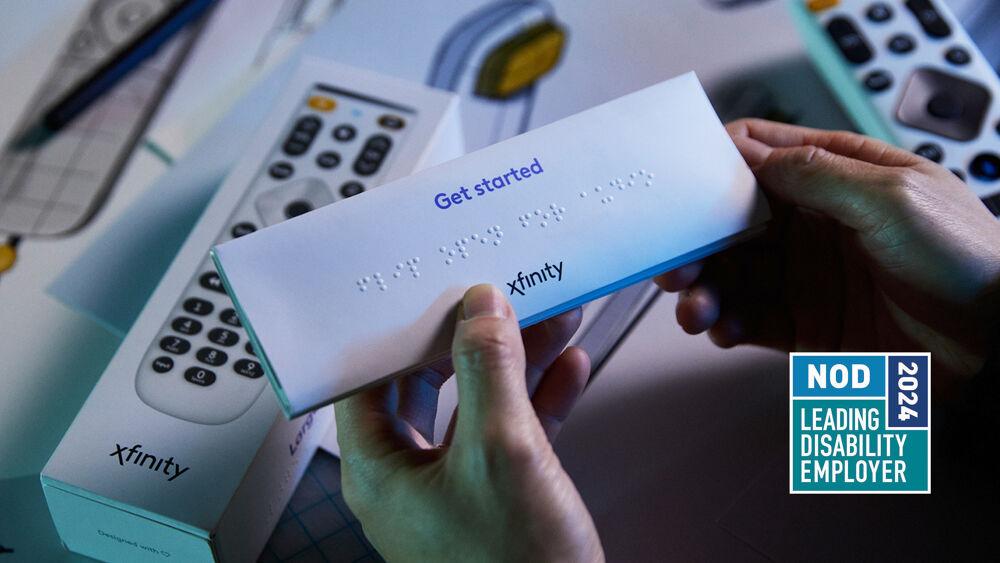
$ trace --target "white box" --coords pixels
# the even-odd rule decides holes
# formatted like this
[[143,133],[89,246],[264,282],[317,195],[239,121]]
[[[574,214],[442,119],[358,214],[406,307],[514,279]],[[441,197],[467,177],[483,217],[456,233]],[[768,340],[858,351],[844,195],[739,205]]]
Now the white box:
[[[333,207],[347,203],[336,195],[343,182],[364,181],[366,189],[377,187],[381,181],[401,177],[460,148],[448,143],[458,138],[457,97],[421,86],[333,63],[306,60],[292,78],[242,158],[215,195],[42,472],[43,489],[61,539],[70,550],[105,561],[246,561],[258,557],[306,466],[332,420],[332,409],[320,410],[301,420],[286,421],[263,379],[235,372],[238,358],[252,358],[244,335],[218,312],[230,305],[226,296],[204,283],[210,247],[250,221],[262,226],[280,219],[271,212],[283,187],[297,199],[329,188],[318,201],[336,200]],[[364,151],[366,138],[394,138],[379,169],[361,178],[351,162]],[[238,344],[219,344],[228,355],[218,367],[208,367],[194,351],[213,342],[210,330],[215,324],[238,336]],[[182,305],[191,295],[214,304],[214,312],[198,318],[205,328],[181,334],[172,321],[177,315],[197,315]],[[305,117],[319,123],[315,139],[304,147],[288,145]],[[396,105],[408,111],[405,129],[381,124],[379,108]],[[158,344],[166,333],[188,339],[190,351],[166,352]],[[295,173],[285,183],[268,173],[276,161],[294,164]],[[341,167],[318,164],[332,145],[344,156]],[[215,372],[207,381],[193,381],[182,373],[188,368]],[[352,139],[332,137],[332,130],[347,123],[357,128]],[[163,374],[149,368],[163,355],[171,365]],[[312,95],[318,87],[324,93],[322,101]],[[307,180],[309,194],[297,192]]]
[[213,248],[213,256],[287,415],[295,416],[448,354],[457,303],[468,286],[486,281],[506,290],[524,327],[648,277],[716,252],[761,227],[770,215],[753,176],[713,110],[693,73],[653,86],[395,182],[375,191]]

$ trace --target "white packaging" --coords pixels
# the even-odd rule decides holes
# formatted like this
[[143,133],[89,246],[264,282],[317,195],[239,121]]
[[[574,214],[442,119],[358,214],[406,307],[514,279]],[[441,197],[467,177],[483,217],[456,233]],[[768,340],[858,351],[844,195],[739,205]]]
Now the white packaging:
[[[259,227],[284,219],[273,212],[301,200],[342,205],[348,201],[343,184],[363,180],[365,190],[379,191],[381,182],[404,176],[458,149],[449,142],[460,137],[455,96],[338,64],[309,60],[302,64],[250,144],[248,150],[215,195],[42,472],[43,489],[61,539],[69,550],[106,561],[249,561],[258,557],[316,448],[332,422],[332,409],[322,409],[301,420],[287,421],[262,377],[240,372],[239,363],[254,360],[245,334],[225,312],[229,298],[205,281],[209,248],[249,221]],[[352,166],[374,137],[392,138],[392,147],[383,150],[377,172]],[[302,145],[289,146],[304,117],[318,123],[313,140]],[[405,125],[384,121],[386,108],[405,109]],[[209,312],[194,313],[184,305],[193,297],[211,305]],[[320,164],[323,154],[335,149],[342,156],[341,166]],[[177,328],[173,321],[183,315],[199,321],[199,328]],[[295,171],[279,178],[269,172],[278,161]],[[335,128],[349,125],[357,131],[351,138],[332,136]],[[210,346],[225,353],[208,360],[195,353]],[[212,331],[222,326],[231,342],[213,341]],[[184,349],[162,344],[166,338],[184,339]],[[212,376],[190,376],[191,370]]]
[[465,290],[475,283],[491,283],[508,292],[522,326],[530,325],[640,280],[719,251],[763,225],[770,215],[752,174],[726,132],[693,73],[648,88],[400,180],[378,190],[215,247],[212,254],[287,415],[295,416],[448,354],[456,306]]

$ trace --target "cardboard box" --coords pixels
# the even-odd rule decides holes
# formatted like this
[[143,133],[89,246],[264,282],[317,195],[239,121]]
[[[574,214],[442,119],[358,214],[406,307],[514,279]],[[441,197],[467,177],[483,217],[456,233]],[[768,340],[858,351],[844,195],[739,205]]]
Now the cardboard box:
[[[459,131],[456,97],[421,86],[332,63],[308,59],[297,71],[242,158],[212,200],[42,472],[43,490],[60,537],[69,550],[99,559],[117,561],[245,561],[257,558],[316,448],[332,421],[332,408],[323,409],[296,421],[286,420],[262,377],[239,371],[236,361],[253,357],[245,334],[220,314],[229,298],[204,282],[210,245],[233,232],[233,221],[254,217],[257,225],[269,224],[265,203],[272,204],[286,186],[291,193],[307,179],[310,195],[329,187],[327,198],[348,197],[340,186],[361,168],[351,166],[353,151],[362,154],[366,138],[396,136],[379,172],[365,176],[366,190],[456,154]],[[331,131],[347,121],[357,125],[358,138],[336,145],[344,158],[339,168],[319,164],[323,147],[332,143]],[[216,345],[226,353],[221,363],[208,363],[194,352],[213,343],[210,328],[221,325],[239,340]],[[410,110],[405,137],[399,134],[399,123],[379,119],[382,112],[362,111],[374,101],[399,104]],[[309,147],[288,145],[305,118],[322,123]],[[293,164],[297,175],[284,184],[274,175],[266,175],[276,155]],[[191,294],[215,304],[212,312],[201,317],[182,306]],[[173,326],[177,315],[195,316],[204,327],[187,333]],[[190,351],[161,349],[165,333],[188,340]],[[212,373],[210,377],[190,376],[186,369]],[[320,87],[324,96],[310,95]]]

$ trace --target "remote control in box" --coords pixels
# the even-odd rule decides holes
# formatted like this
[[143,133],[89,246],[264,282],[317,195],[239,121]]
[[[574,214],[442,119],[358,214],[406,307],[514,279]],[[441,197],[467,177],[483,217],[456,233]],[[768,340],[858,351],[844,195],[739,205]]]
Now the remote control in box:
[[[145,403],[160,411],[195,423],[220,424],[233,420],[249,409],[266,385],[261,365],[207,253],[209,247],[362,193],[393,177],[412,172],[423,147],[427,146],[451,97],[419,86],[400,87],[399,81],[369,81],[362,90],[349,72],[332,72],[314,64],[309,72],[301,72],[258,135],[257,147],[249,151],[220,190],[230,198],[228,212],[213,206],[200,222],[212,224],[195,230],[201,242],[171,266],[190,271],[188,282],[177,288],[173,303],[160,319],[161,324],[136,368],[136,392]],[[422,115],[420,104],[431,107],[432,116]],[[340,80],[316,80],[321,75]],[[190,254],[200,254],[200,259],[191,260]]]

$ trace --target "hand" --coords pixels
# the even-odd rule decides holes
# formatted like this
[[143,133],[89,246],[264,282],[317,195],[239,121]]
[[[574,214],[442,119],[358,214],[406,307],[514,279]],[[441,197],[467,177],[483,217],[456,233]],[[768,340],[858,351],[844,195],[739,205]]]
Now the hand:
[[603,553],[591,516],[550,445],[586,384],[590,371],[589,359],[581,349],[564,347],[581,322],[579,309],[519,332],[513,310],[502,293],[488,284],[470,288],[461,304],[452,347],[452,360],[458,383],[459,405],[442,445],[434,448],[433,431],[439,389],[452,372],[451,363],[422,371],[338,402],[335,407],[342,460],[344,495],[374,546],[388,561],[491,561],[495,560],[568,561],[603,561]]
[[949,171],[929,161],[876,140],[850,133],[820,131],[757,120],[741,120],[728,125],[728,130],[768,196],[774,218],[765,236],[698,263],[661,275],[656,282],[667,291],[682,291],[676,312],[679,323],[691,334],[706,331],[723,348],[747,342],[789,351],[931,351],[938,374],[969,377],[980,371],[990,351],[1000,313],[1000,224],[966,186]]

